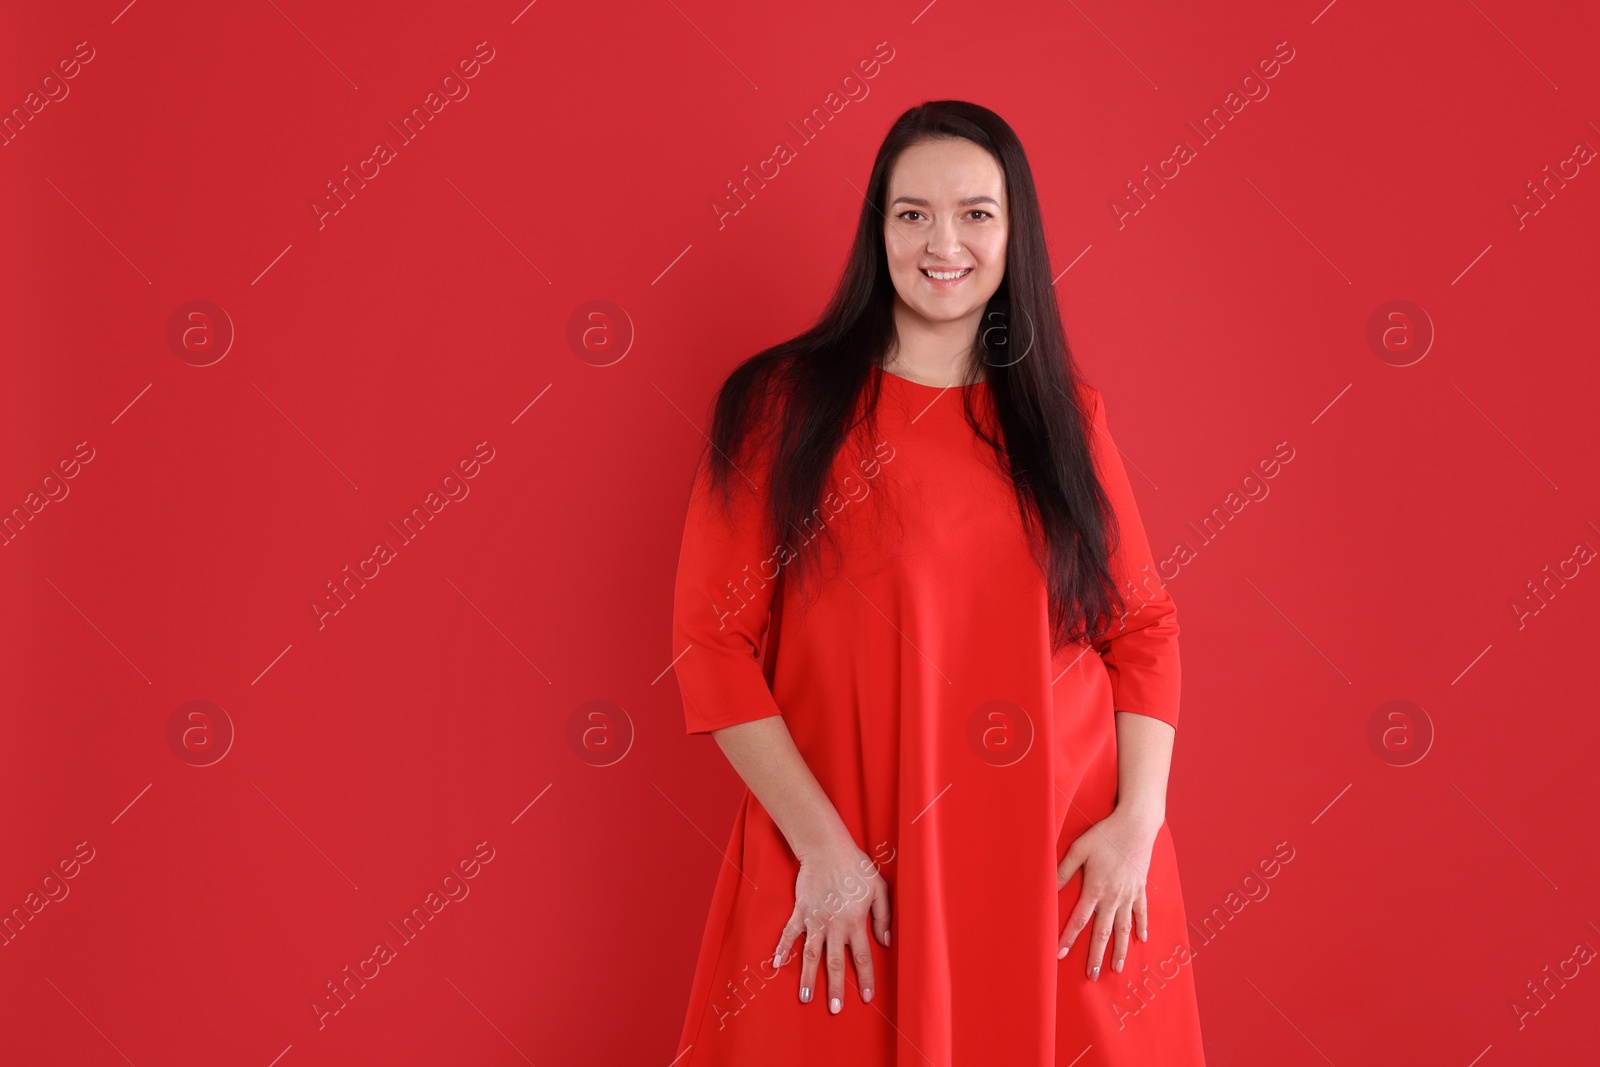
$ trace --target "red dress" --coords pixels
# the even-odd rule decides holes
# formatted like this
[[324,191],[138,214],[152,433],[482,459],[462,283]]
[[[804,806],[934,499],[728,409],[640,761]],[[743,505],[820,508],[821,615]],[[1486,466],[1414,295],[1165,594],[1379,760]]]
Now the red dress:
[[[1184,909],[1170,830],[1159,829],[1147,878],[1149,941],[1131,935],[1124,971],[1115,973],[1108,941],[1098,982],[1085,976],[1092,923],[1059,961],[1057,939],[1079,898],[1082,870],[1058,894],[1055,869],[1074,839],[1114,809],[1117,784],[1116,709],[1177,722],[1180,682],[1175,608],[1157,576],[1124,467],[1107,431],[1100,394],[1085,386],[1081,399],[1093,413],[1095,462],[1123,530],[1112,568],[1130,612],[1116,636],[1050,653],[1046,586],[1028,547],[1014,491],[961,410],[964,390],[987,412],[987,383],[943,389],[874,370],[883,382],[874,441],[860,429],[841,451],[814,527],[791,533],[786,552],[761,542],[761,469],[742,463],[732,521],[712,505],[703,467],[695,480],[676,580],[673,630],[676,670],[690,734],[781,714],[810,769],[891,890],[891,948],[870,941],[878,985],[871,1002],[862,1004],[849,955],[843,1011],[830,1014],[823,965],[810,1003],[799,1001],[801,937],[780,969],[771,961],[792,908],[799,866],[782,834],[749,789],[743,794],[712,898],[674,1067],[814,1064],[1188,1067],[1204,1063]],[[825,568],[802,597],[781,581],[789,552],[824,551]],[[824,522],[841,538],[838,554],[818,535]]]

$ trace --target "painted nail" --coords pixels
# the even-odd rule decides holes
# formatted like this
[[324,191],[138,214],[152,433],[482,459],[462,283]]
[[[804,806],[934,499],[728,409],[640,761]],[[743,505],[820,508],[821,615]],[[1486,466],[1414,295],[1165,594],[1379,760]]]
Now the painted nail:
[[891,931],[886,930],[884,934],[884,943],[886,947],[890,944]]
[[782,956],[781,951],[775,953],[773,962],[775,967],[781,967],[782,963]]
[[870,987],[866,988],[863,988],[861,993],[862,997],[865,1002],[870,1002],[872,998],[872,991]]
[[1120,959],[1114,962],[1114,970],[1119,973],[1123,970],[1123,960]]
[[838,998],[832,998],[830,1001],[830,1011],[833,1013],[837,1013],[841,1010],[842,1006],[841,1000]]
[[1100,967],[1096,965],[1093,969],[1091,973],[1091,980],[1098,981],[1098,976],[1100,972]]
[[1058,951],[1058,959],[1065,958],[1069,950],[1067,947],[1061,947]]
[[1140,937],[1141,941],[1148,941],[1148,934],[1147,930],[1140,930]]
[[803,1003],[808,1003],[811,998],[811,991],[809,987],[801,986],[801,999]]

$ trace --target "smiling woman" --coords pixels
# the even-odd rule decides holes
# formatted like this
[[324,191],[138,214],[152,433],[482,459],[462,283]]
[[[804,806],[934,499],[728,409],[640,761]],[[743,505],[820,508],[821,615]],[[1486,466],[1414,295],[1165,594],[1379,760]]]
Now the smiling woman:
[[[992,111],[964,101],[935,101],[910,109],[892,126],[874,162],[848,263],[828,306],[810,331],[743,361],[723,384],[692,488],[675,585],[673,647],[688,732],[711,734],[746,784],[704,930],[676,1065],[817,1062],[1191,1067],[1204,1063],[1191,965],[1162,975],[1162,993],[1127,1027],[1124,985],[1190,950],[1164,796],[1181,688],[1175,606],[1163,586],[1130,595],[1154,563],[1098,391],[1081,379],[1064,338],[1032,175],[1016,133]],[[810,517],[876,446],[893,448],[870,493],[831,519],[820,542],[767,581],[744,585],[739,612],[726,610],[730,575]],[[895,862],[874,864],[864,849],[883,844]],[[1027,323],[1025,342],[1013,343],[1009,323]]]

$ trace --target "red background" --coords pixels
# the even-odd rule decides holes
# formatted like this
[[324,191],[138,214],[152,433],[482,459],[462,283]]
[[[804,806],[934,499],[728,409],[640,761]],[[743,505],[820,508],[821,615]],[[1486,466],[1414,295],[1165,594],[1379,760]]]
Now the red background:
[[[1582,945],[1600,947],[1593,777],[1597,576],[1586,565],[1519,626],[1513,600],[1582,544],[1599,546],[1592,317],[1600,175],[1587,165],[1530,218],[1510,208],[1532,179],[1600,139],[1592,4],[1226,5],[730,3],[174,4],[14,6],[0,35],[0,104],[9,113],[83,40],[95,56],[0,152],[4,247],[0,503],[9,514],[83,441],[94,455],[0,552],[5,743],[0,758],[0,906],[10,913],[84,840],[95,855],[0,951],[0,1021],[7,1063],[670,1063],[714,876],[741,784],[710,739],[685,737],[668,638],[671,588],[689,480],[711,391],[737,359],[803,329],[838,276],[876,145],[899,111],[926,98],[972,98],[1007,117],[1031,153],[1071,342],[1106,403],[1158,558],[1186,540],[1196,553],[1170,580],[1183,628],[1185,701],[1168,804],[1191,918],[1234,906],[1192,944],[1207,1048],[1214,1064],[1550,1064],[1592,1059],[1600,975],[1587,965],[1520,1023],[1512,1003]],[[320,629],[311,603],[482,441],[495,451],[468,488]],[[482,841],[495,858],[321,1030],[311,1002]],[[310,204],[482,41],[494,52],[456,100],[322,226]],[[236,735],[220,762],[194,767],[168,742],[168,721],[191,699],[220,705]],[[210,300],[237,331],[224,359],[194,367],[166,339],[175,311]],[[1208,145],[1190,130],[1285,40],[1295,55]],[[894,54],[810,144],[791,129],[882,43]],[[1194,529],[1283,441],[1295,457],[1208,543]],[[1198,155],[1120,225],[1111,203],[1183,137]],[[712,204],[783,139],[797,155],[721,225]],[[1392,299],[1416,304],[1407,334],[1373,348],[1367,324]],[[575,313],[595,299],[620,307],[587,349],[567,339]],[[1417,705],[1406,728],[1369,742],[1369,721],[1391,699]],[[570,724],[589,700],[615,702],[605,734],[575,735]],[[1270,882],[1247,881],[1281,841],[1295,853]]]

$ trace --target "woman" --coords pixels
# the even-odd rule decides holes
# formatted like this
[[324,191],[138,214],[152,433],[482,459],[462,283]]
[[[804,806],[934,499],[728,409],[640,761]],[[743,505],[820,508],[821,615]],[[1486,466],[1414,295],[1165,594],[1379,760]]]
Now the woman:
[[821,1062],[857,1064],[1202,1065],[1193,975],[1164,796],[1180,695],[1175,605],[1155,575],[1145,533],[1097,391],[1081,382],[1062,330],[1031,172],[1015,132],[994,113],[971,103],[938,100],[906,111],[878,150],[845,275],[816,326],[742,363],[722,386],[692,494],[675,586],[674,651],[689,733],[711,733],[747,786],[710,907],[676,1066]]

